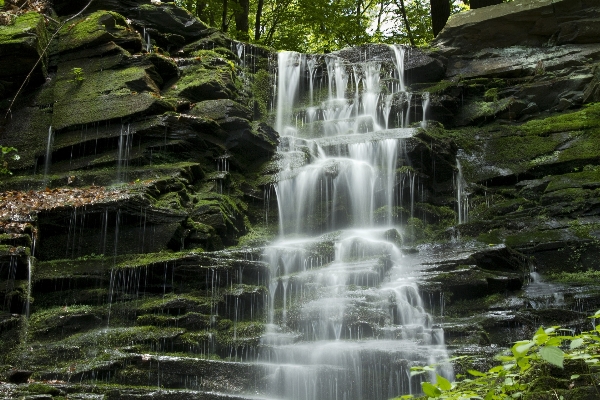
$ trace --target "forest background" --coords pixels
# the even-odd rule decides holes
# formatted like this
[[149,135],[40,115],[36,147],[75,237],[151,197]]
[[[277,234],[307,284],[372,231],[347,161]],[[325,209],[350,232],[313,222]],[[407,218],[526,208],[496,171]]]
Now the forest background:
[[178,5],[183,6],[206,23],[240,40],[279,49],[311,53],[325,53],[338,50],[345,47],[373,43],[392,43],[419,46],[426,46],[442,29],[450,15],[466,10],[513,0],[174,0]]

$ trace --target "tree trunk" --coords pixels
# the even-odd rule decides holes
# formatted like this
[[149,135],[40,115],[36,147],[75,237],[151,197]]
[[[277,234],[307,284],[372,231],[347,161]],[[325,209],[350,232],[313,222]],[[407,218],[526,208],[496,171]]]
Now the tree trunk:
[[438,35],[445,25],[450,15],[450,4],[449,0],[430,0],[431,10],[432,26],[434,37]]
[[228,13],[228,0],[223,0],[222,4],[223,6],[222,15],[222,19],[221,28],[222,32],[226,33],[228,29],[227,15]]
[[471,0],[470,3],[470,8],[473,9],[480,8],[488,6],[495,5],[503,3],[503,0]]
[[254,36],[256,41],[260,40],[261,34],[261,25],[262,9],[264,4],[264,0],[258,0],[256,15],[255,24],[255,34]]
[[245,41],[249,41],[249,0],[237,0],[239,7],[235,12],[236,33],[236,37],[241,40]]
[[396,1],[396,4],[400,9],[404,23],[405,27],[406,27],[407,33],[411,46],[415,46],[414,40],[412,34],[408,20],[404,2],[404,0],[400,0],[400,4],[399,5]]

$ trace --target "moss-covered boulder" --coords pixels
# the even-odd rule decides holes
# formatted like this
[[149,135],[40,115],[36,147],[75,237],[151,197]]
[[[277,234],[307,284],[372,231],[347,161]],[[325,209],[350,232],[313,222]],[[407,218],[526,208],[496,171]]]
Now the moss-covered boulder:
[[12,91],[16,91],[27,74],[31,71],[31,84],[38,84],[44,81],[47,73],[47,62],[48,54],[45,52],[49,37],[44,16],[35,12],[29,12],[15,18],[13,23],[8,25],[0,25],[0,82],[0,98]]
[[120,69],[111,69],[96,71],[82,69],[81,76],[77,75],[76,70],[70,65],[78,65],[76,61],[58,70],[55,95],[58,100],[54,105],[52,123],[56,130],[94,122],[116,120],[124,117],[157,114],[173,109],[171,105],[161,99],[159,90],[145,67],[131,66]]
[[74,20],[74,22],[64,25],[59,32],[58,52],[63,53],[70,52],[86,48],[91,48],[104,43],[113,42],[122,47],[130,51],[135,52],[141,50],[142,44],[141,38],[139,34],[131,28],[125,18],[116,12],[104,11],[98,11],[87,16],[83,16]]

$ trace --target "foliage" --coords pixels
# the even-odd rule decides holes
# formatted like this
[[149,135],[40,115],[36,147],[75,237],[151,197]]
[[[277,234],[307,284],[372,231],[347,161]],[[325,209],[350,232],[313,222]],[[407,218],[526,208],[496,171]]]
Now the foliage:
[[[555,327],[546,328],[540,327],[531,340],[522,340],[517,342],[511,347],[510,352],[501,353],[497,357],[501,364],[490,369],[486,372],[468,369],[468,376],[460,375],[456,377],[462,380],[452,383],[437,373],[435,382],[422,382],[422,389],[425,397],[430,399],[434,398],[455,400],[470,399],[495,400],[514,399],[522,398],[531,390],[533,381],[544,376],[550,375],[550,368],[564,369],[567,362],[579,363],[583,368],[591,372],[597,372],[596,368],[600,366],[600,326],[596,326],[594,330],[571,336],[572,330]],[[435,368],[430,366],[412,368],[410,376],[435,372]],[[600,318],[600,309],[590,318],[595,319]],[[574,380],[579,379],[579,374],[572,374],[569,379]],[[405,395],[396,399],[410,399],[413,395]],[[548,387],[555,394],[554,388]],[[557,399],[562,398],[556,395]]]
[[16,153],[17,149],[13,147],[9,147],[0,145],[0,176],[5,175],[11,175],[12,173],[8,167],[8,160],[19,160],[20,156]]
[[[248,17],[250,30],[255,30],[254,34],[230,30],[230,34],[240,40],[246,40],[250,35],[255,43],[281,49],[305,52],[324,52],[335,51],[345,47],[371,43],[391,43],[410,44],[400,5],[399,0],[339,0],[334,2],[322,0],[254,0],[249,2]],[[205,1],[193,0],[176,0],[175,3],[185,8],[209,25],[222,28],[224,5],[227,4],[225,25],[229,26],[236,16],[243,13],[242,0],[209,0]],[[404,0],[407,18],[416,45],[421,46],[427,45],[433,38],[431,24],[429,0]],[[469,9],[463,0],[453,0],[451,13],[455,13]],[[256,17],[260,14],[260,25],[255,27]]]
[[83,70],[82,68],[74,67],[71,71],[73,77],[72,81],[76,83],[82,83],[85,78],[84,75]]

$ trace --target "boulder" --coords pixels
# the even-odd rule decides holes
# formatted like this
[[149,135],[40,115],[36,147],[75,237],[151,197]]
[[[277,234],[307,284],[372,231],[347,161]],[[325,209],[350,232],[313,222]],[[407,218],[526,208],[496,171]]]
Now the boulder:
[[216,69],[212,68],[205,68],[204,65],[192,65],[182,70],[182,77],[173,85],[165,91],[165,96],[182,97],[193,102],[198,102],[206,100],[229,99],[236,97],[235,75],[233,73],[232,67],[228,65]]
[[222,99],[218,100],[208,100],[197,103],[194,106],[189,112],[193,115],[202,116],[213,120],[219,123],[226,121],[228,118],[235,117],[250,120],[252,119],[252,112],[246,107],[241,104],[230,99]]
[[81,17],[68,24],[64,25],[59,33],[58,52],[65,53],[93,47],[106,43],[112,42],[132,52],[140,51],[142,46],[142,41],[140,36],[136,31],[132,30],[125,18],[116,12],[102,11],[98,11],[86,17]]
[[48,34],[44,18],[40,13],[30,12],[17,17],[12,25],[0,25],[0,95],[3,97],[11,91],[16,91],[31,70],[30,85],[36,85],[43,82],[47,74],[47,55],[44,51],[48,43]]
[[[563,44],[572,43],[576,44],[593,43],[598,43],[598,31],[600,11],[595,0],[517,0],[516,1],[472,10],[453,15],[435,40],[434,45],[455,53],[471,52],[488,47],[508,47],[517,45],[526,46],[541,46],[547,44]],[[587,17],[582,19],[582,14]]]

